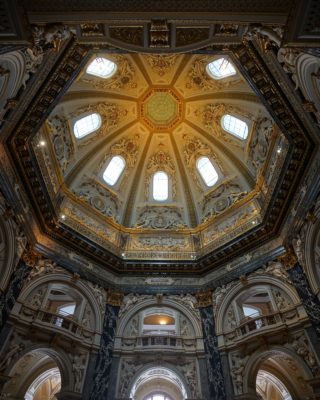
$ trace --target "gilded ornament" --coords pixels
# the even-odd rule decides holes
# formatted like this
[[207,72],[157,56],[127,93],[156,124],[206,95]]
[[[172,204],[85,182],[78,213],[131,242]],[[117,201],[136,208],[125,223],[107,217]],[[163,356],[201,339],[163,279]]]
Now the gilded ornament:
[[206,307],[212,305],[212,292],[213,291],[209,290],[204,292],[195,293],[195,296],[197,300],[197,302],[196,306],[199,308]]
[[109,304],[113,306],[119,306],[119,308],[122,304],[122,302],[124,295],[125,294],[121,292],[117,292],[110,290],[108,290],[107,293],[107,304]]
[[293,249],[288,249],[285,254],[284,254],[279,257],[279,261],[283,264],[286,269],[290,269],[294,267],[298,262],[298,260],[295,254],[294,253]]

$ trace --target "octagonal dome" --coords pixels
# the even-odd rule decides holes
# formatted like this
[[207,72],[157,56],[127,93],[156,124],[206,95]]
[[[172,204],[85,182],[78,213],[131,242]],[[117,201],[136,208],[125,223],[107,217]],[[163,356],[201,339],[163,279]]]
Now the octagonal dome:
[[[48,192],[61,224],[123,259],[170,260],[194,260],[253,229],[261,223],[269,204],[276,180],[287,152],[287,142],[262,104],[241,75],[235,61],[225,55],[181,54],[162,55],[150,54],[143,55],[99,53],[89,59],[77,79],[68,90],[33,140],[33,147],[46,183]],[[116,65],[113,74],[106,78],[86,72],[89,65],[104,57]],[[207,65],[223,57],[229,65],[227,76],[215,79]]]

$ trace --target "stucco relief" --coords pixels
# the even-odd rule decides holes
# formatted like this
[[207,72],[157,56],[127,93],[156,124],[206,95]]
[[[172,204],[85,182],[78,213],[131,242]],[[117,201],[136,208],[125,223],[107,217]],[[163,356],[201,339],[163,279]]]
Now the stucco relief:
[[225,89],[232,86],[238,85],[242,80],[237,74],[233,77],[222,80],[216,80],[211,78],[207,72],[206,68],[209,62],[212,61],[212,57],[208,56],[202,56],[204,57],[199,57],[192,63],[190,68],[188,72],[187,79],[185,85],[187,89],[194,89],[194,88],[202,90],[215,90],[217,91]]
[[136,88],[137,86],[136,72],[135,68],[132,63],[127,57],[120,55],[112,55],[112,61],[117,64],[117,70],[115,74],[109,79],[103,79],[92,77],[89,78],[88,76],[81,78],[80,82],[91,85],[96,89],[112,89],[110,90],[129,89]]
[[179,237],[171,236],[173,237],[167,236],[154,237],[150,237],[146,236],[142,237],[134,237],[130,242],[130,249],[144,250],[148,250],[152,249],[157,250],[167,250],[186,249],[190,247],[189,241],[184,237]]
[[274,132],[274,125],[273,121],[265,117],[257,121],[256,128],[254,129],[252,138],[249,145],[249,161],[254,167],[257,176],[261,169],[268,154],[271,142],[271,138]]
[[237,139],[232,135],[225,131],[222,127],[221,122],[221,118],[226,114],[233,115],[245,118],[249,120],[253,120],[254,116],[253,114],[244,109],[230,104],[220,103],[212,103],[202,106],[204,107],[199,108],[194,111],[195,116],[200,119],[204,127],[211,133],[218,137],[220,137],[229,142],[238,145],[243,146],[244,142]]
[[242,191],[241,187],[235,182],[227,182],[222,184],[217,188],[206,195],[200,204],[202,213],[202,222],[208,221],[214,216],[219,214],[223,212],[232,205],[236,203],[247,195],[247,191]]
[[99,102],[101,103],[90,104],[76,109],[65,117],[69,119],[69,120],[79,118],[82,116],[87,115],[91,113],[97,113],[101,116],[102,120],[101,127],[91,135],[85,137],[79,141],[78,146],[87,145],[88,141],[95,140],[93,137],[103,136],[109,133],[118,127],[120,122],[128,115],[128,110],[122,106],[116,103],[106,102]]
[[107,188],[103,187],[100,183],[95,180],[88,178],[84,177],[84,179],[77,188],[73,189],[73,193],[77,195],[81,199],[85,201],[92,206],[98,211],[115,221],[119,222],[120,217],[119,212],[120,206],[121,208],[121,203],[117,197],[111,192]]
[[62,173],[63,174],[65,173],[70,163],[71,158],[74,153],[74,146],[71,138],[69,133],[69,129],[67,120],[61,117],[57,116],[52,116],[47,121],[47,125],[49,129],[49,133],[51,142],[52,142],[56,157]]
[[196,163],[197,159],[201,156],[206,156],[217,165],[219,169],[222,174],[225,173],[221,162],[217,155],[215,154],[209,146],[198,138],[187,134],[183,134],[183,139],[185,143],[183,150],[184,159],[190,173],[198,187],[202,191],[204,190],[202,182],[200,180],[200,176],[196,172]]
[[146,59],[152,70],[160,76],[164,76],[165,74],[169,72],[176,62],[178,57],[177,55],[163,55],[159,54],[155,55],[151,54],[147,54]]
[[137,210],[138,216],[135,225],[136,228],[164,229],[174,229],[185,228],[186,224],[184,218],[182,209],[176,207],[166,206],[146,206]]

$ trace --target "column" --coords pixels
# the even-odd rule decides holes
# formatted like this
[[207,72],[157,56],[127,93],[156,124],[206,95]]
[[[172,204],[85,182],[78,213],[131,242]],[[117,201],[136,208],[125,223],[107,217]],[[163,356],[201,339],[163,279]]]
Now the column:
[[112,364],[114,341],[116,330],[117,319],[121,304],[123,295],[122,293],[108,291],[106,310],[104,319],[103,330],[101,338],[100,347],[95,367],[93,378],[94,383],[91,393],[90,400],[104,400],[108,399],[108,392],[110,381],[110,373]]
[[24,252],[15,270],[12,275],[6,291],[0,294],[0,331],[2,330],[15,303],[27,278],[31,271],[31,268],[35,263],[39,256],[31,250],[29,250]]
[[218,345],[217,337],[215,331],[215,326],[212,302],[212,295],[211,291],[200,293],[196,295],[202,323],[203,334],[206,362],[210,400],[226,400],[225,384],[222,366]]
[[[320,302],[317,296],[312,291],[306,276],[303,271],[303,269],[297,258],[292,251],[287,251],[280,259],[285,267],[292,282],[296,289],[307,314],[312,325],[312,326],[304,329],[319,359],[320,357]],[[315,399],[320,399],[320,380],[318,376],[314,379],[308,382],[313,388],[315,396]]]

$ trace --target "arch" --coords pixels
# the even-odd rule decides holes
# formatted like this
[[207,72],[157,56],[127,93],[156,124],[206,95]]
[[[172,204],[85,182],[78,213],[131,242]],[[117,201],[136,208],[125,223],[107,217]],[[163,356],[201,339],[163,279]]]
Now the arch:
[[[196,337],[202,338],[202,329],[201,325],[200,316],[191,311],[191,310],[180,302],[173,299],[169,299],[164,297],[162,301],[160,306],[164,307],[168,307],[176,310],[180,312],[188,318],[192,325],[194,329]],[[132,318],[139,312],[150,307],[154,306],[159,307],[155,297],[152,298],[142,299],[131,307],[128,311],[124,313],[122,317],[119,319],[116,336],[122,336],[127,325]]]
[[52,274],[45,274],[35,278],[28,283],[23,289],[18,298],[19,303],[25,303],[30,294],[37,289],[37,287],[44,285],[56,284],[65,285],[73,290],[88,301],[94,314],[95,331],[101,334],[103,326],[103,317],[100,311],[100,306],[98,302],[91,289],[87,285],[84,281],[79,280],[75,281],[70,279],[70,276],[63,273],[57,271]]
[[29,387],[36,378],[47,370],[54,367],[58,368],[61,378],[61,391],[73,391],[74,383],[74,378],[72,370],[72,364],[67,354],[61,349],[57,350],[52,348],[49,342],[45,344],[37,344],[29,346],[22,350],[18,358],[14,359],[7,367],[5,371],[6,375],[13,377],[21,368],[24,364],[24,372],[23,379],[18,382],[15,380],[10,380],[4,385],[3,392],[16,396],[18,398],[23,398]]
[[229,289],[226,294],[222,300],[221,304],[217,306],[215,318],[217,334],[223,333],[223,324],[224,318],[227,314],[227,310],[232,301],[242,293],[250,289],[255,288],[262,290],[267,285],[273,286],[282,291],[285,292],[291,301],[294,305],[300,304],[300,299],[294,287],[288,283],[275,277],[271,275],[260,275],[248,276],[248,285],[244,286],[241,282],[239,282]]
[[[140,377],[145,375],[149,371],[157,369],[162,369],[168,372],[177,377],[177,385],[181,384],[181,391],[184,396],[185,394],[187,399],[191,397],[191,392],[187,382],[183,375],[175,366],[170,364],[164,361],[160,367],[151,363],[149,363],[138,369],[132,378],[128,386],[127,393],[128,398],[133,396],[135,392],[135,387],[137,384]],[[119,387],[120,380],[118,383],[118,391]]]
[[[270,346],[269,348],[263,351],[257,350],[250,356],[245,366],[243,377],[243,393],[256,393],[256,380],[258,372],[265,361],[276,356],[282,356],[287,357],[294,362],[305,382],[313,378],[312,373],[303,359],[297,355],[294,351],[283,346]],[[277,370],[272,371],[287,388],[294,398],[303,398],[299,392],[299,385],[294,382],[294,377],[291,376],[290,371],[285,375],[283,371]]]

